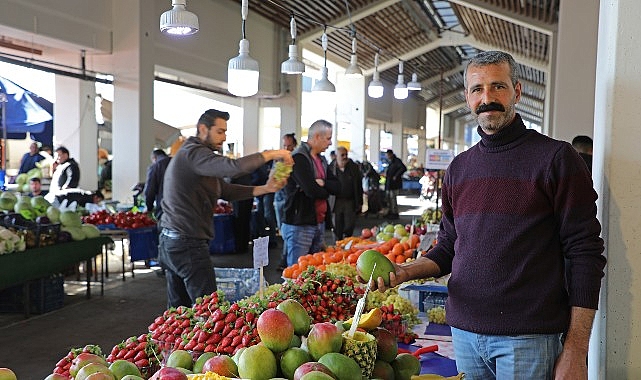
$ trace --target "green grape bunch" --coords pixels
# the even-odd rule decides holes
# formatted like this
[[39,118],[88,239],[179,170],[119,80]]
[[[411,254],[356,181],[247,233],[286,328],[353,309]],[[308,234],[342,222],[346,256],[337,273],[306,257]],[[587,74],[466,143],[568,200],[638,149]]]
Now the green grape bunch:
[[446,312],[444,307],[440,306],[436,307],[434,307],[427,311],[429,322],[434,323],[441,324],[445,324],[446,322]]
[[281,161],[276,161],[273,167],[273,178],[277,181],[281,182],[280,181],[288,178],[292,171],[293,167],[293,165],[288,165]]

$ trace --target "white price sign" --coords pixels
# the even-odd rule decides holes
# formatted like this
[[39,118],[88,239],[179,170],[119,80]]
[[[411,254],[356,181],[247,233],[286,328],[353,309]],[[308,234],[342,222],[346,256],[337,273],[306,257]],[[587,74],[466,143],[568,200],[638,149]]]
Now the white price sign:
[[254,268],[259,268],[268,266],[269,261],[268,249],[269,241],[269,237],[261,237],[253,240],[253,258]]
[[426,161],[425,168],[430,169],[447,169],[447,168],[454,157],[454,152],[451,150],[427,149],[426,156]]

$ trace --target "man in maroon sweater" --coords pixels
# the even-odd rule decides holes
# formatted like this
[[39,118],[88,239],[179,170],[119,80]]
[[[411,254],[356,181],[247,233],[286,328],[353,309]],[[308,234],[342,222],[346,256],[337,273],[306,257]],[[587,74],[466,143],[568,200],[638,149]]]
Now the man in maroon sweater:
[[[424,256],[413,262],[399,266],[390,275],[390,287],[411,279],[452,274],[448,283],[447,320],[451,328],[458,369],[470,379],[541,379],[560,378],[587,379],[586,359],[591,328],[598,303],[605,258],[600,224],[596,217],[596,195],[586,166],[570,144],[552,139],[527,128],[515,110],[515,104],[520,100],[521,90],[516,64],[510,55],[502,52],[484,52],[471,59],[465,71],[465,92],[467,103],[477,120],[481,141],[455,158],[448,169],[443,182],[442,218],[437,245]],[[381,277],[375,285],[379,290],[386,288]]]

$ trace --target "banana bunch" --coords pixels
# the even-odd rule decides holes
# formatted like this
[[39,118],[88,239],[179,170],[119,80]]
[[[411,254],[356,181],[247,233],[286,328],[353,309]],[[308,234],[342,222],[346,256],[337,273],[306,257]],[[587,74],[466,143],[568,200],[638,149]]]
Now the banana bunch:
[[442,216],[442,212],[439,208],[438,210],[433,208],[428,208],[423,211],[423,212],[421,216],[423,223],[428,224],[439,224],[441,220]]

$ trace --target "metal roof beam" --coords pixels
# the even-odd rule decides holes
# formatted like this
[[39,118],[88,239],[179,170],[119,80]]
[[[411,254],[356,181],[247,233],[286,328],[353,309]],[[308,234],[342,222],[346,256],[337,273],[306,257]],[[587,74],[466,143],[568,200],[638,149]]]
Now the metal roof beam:
[[[395,59],[389,60],[379,64],[378,71],[381,72],[392,68],[398,65],[399,59],[403,61],[407,61],[441,47],[448,47],[453,46],[468,45],[484,51],[501,49],[499,47],[478,41],[473,35],[466,36],[450,31],[446,31],[441,34],[441,38],[421,47],[405,53]],[[548,72],[549,68],[547,62],[539,61],[518,53],[510,52],[516,61],[520,63],[543,72]],[[363,71],[364,75],[368,76],[373,74],[374,68]]]
[[548,24],[535,19],[512,12],[499,6],[493,5],[488,2],[479,0],[449,0],[450,3],[454,3],[459,5],[500,19],[514,24],[522,26],[547,35],[552,36],[557,30],[556,24]]
[[[341,28],[349,26],[350,24],[369,16],[381,10],[400,2],[402,0],[380,0],[354,11],[351,15],[351,19],[347,16],[327,23],[337,28]],[[322,36],[323,32],[322,28],[318,30],[301,35],[298,38],[298,42],[302,44],[308,43]]]

